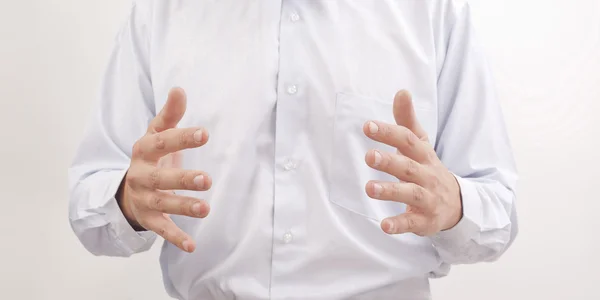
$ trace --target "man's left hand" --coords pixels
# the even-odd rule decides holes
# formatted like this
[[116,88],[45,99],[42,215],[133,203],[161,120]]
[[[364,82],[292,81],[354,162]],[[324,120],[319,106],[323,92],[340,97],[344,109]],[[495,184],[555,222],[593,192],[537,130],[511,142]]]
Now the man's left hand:
[[426,133],[417,120],[410,94],[405,91],[399,91],[394,98],[393,112],[396,124],[388,124],[377,121],[370,121],[365,124],[363,130],[368,137],[374,140],[391,146],[397,149],[396,153],[388,153],[377,150],[370,150],[366,155],[366,162],[370,167],[389,174],[398,178],[398,182],[371,181],[366,184],[366,191],[369,197],[380,200],[400,202],[407,205],[406,212],[397,216],[388,217],[382,221],[381,228],[388,234],[412,233],[422,236],[431,236],[455,226],[462,217],[462,206],[459,186],[455,177],[441,162],[430,143]]

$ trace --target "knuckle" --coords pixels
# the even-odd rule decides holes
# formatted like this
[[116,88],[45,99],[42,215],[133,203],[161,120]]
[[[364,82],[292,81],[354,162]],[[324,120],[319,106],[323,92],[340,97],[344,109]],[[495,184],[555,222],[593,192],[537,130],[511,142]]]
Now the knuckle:
[[179,206],[179,211],[181,215],[191,215],[192,213],[192,207],[193,203],[190,201],[182,201]]
[[169,240],[168,239],[168,233],[166,228],[164,227],[159,227],[157,231],[155,232],[159,235],[165,239]]
[[418,171],[418,167],[415,161],[412,160],[407,158],[406,161],[406,166],[405,171],[407,176],[412,176],[416,175]]
[[172,228],[170,232],[167,233],[168,237],[164,239],[166,239],[170,242],[176,245],[182,245],[183,243],[186,239],[186,235],[179,228],[175,227],[173,228]]
[[131,186],[138,186],[140,182],[141,178],[139,171],[136,170],[138,169],[134,167],[130,167],[130,168],[127,172],[125,179]]
[[379,152],[381,156],[381,160],[380,165],[382,170],[385,171],[391,171],[393,167],[393,163],[394,157],[389,154],[389,153],[381,151],[379,151]]
[[142,145],[140,141],[136,141],[133,146],[132,149],[132,155],[134,158],[137,157],[143,157],[144,153]]
[[183,148],[184,148],[190,145],[190,141],[192,136],[188,130],[183,130],[179,135],[179,146]]
[[182,188],[187,189],[189,185],[189,180],[187,179],[191,176],[188,175],[188,172],[181,172],[179,176],[179,184]]
[[413,184],[412,187],[412,193],[413,199],[416,203],[420,203],[423,202],[424,198],[424,192],[422,188],[415,184]]
[[160,185],[160,178],[161,174],[160,173],[160,169],[156,168],[150,172],[148,180],[149,182],[149,186],[153,189],[158,189]]
[[179,205],[179,215],[189,215],[191,210],[191,209],[187,208],[189,207],[185,205]]
[[392,136],[392,132],[389,127],[390,126],[380,126],[380,131],[382,136],[386,138],[388,138]]
[[166,147],[164,139],[162,133],[156,133],[154,137],[154,148],[158,150],[162,150]]
[[164,205],[163,201],[164,199],[159,195],[154,194],[156,195],[152,196],[151,204],[150,204],[152,209],[159,211],[164,212]]
[[407,228],[409,231],[413,231],[416,227],[416,220],[412,217],[406,217],[406,224]]
[[183,231],[179,230],[178,229],[178,233],[176,235],[176,240],[177,240],[179,244],[183,244],[183,242],[187,239],[186,235]]
[[393,187],[390,191],[391,192],[391,196],[395,199],[401,199],[402,197],[402,187],[400,183],[395,183],[394,182]]

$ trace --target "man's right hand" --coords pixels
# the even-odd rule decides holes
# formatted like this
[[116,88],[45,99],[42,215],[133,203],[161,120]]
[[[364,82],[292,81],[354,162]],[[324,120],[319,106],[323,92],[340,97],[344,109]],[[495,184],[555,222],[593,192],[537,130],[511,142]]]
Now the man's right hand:
[[158,115],[152,120],[145,135],[134,144],[132,155],[131,164],[117,194],[117,200],[125,216],[132,226],[139,230],[152,230],[174,245],[187,252],[193,252],[195,248],[195,243],[191,237],[180,229],[171,219],[168,215],[173,214],[199,218],[205,218],[209,212],[209,206],[205,201],[190,197],[177,195],[170,190],[183,190],[204,191],[209,189],[212,183],[210,177],[201,171],[180,169],[172,166],[166,168],[159,166],[159,159],[185,149],[201,147],[208,141],[208,133],[201,128],[175,128],[186,111],[186,96],[183,90],[179,88],[175,88],[170,91],[168,99],[165,105]]

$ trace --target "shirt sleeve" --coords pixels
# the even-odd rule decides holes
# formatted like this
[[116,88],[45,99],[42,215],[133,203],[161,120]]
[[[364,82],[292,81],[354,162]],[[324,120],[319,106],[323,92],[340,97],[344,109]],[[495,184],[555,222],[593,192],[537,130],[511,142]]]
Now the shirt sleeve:
[[460,186],[463,208],[463,217],[456,226],[433,237],[433,243],[443,261],[448,264],[465,264],[496,260],[507,250],[517,236],[518,228],[515,201],[515,190],[517,179],[517,172],[500,104],[497,99],[493,85],[493,80],[482,51],[477,43],[471,21],[469,5],[454,5],[450,10],[448,19],[454,24],[448,30],[443,59],[438,78],[439,128],[435,148],[440,159],[455,176]]
[[100,94],[91,118],[68,172],[69,184],[69,221],[74,232],[85,248],[95,255],[116,256],[127,256],[148,250],[156,239],[156,235],[151,232],[137,232],[129,225],[115,199],[116,193],[129,166],[132,148],[135,141],[144,135],[148,124],[155,114],[154,104],[148,61],[150,10],[134,2],[126,21],[118,32],[102,82]]

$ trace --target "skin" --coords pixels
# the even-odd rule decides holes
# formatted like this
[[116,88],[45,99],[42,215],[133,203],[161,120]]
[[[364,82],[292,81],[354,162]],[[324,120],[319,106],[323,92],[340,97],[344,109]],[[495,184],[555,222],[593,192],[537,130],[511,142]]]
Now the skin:
[[[175,128],[186,111],[186,94],[181,88],[175,88],[170,91],[166,105],[151,122],[145,135],[134,144],[130,166],[117,194],[117,200],[126,218],[136,230],[149,230],[155,232],[184,251],[193,252],[196,247],[194,240],[174,223],[169,216],[173,214],[205,219],[211,208],[204,200],[177,195],[169,190],[182,190],[205,191],[211,188],[212,181],[209,175],[201,171],[181,169],[177,153],[181,150],[200,147],[207,143],[209,136],[204,128]],[[408,205],[405,213],[384,219],[381,224],[382,230],[389,234],[413,233],[422,236],[430,236],[455,226],[462,217],[462,206],[459,186],[453,174],[441,163],[429,141],[426,133],[417,121],[410,94],[403,90],[395,95],[393,110],[396,124],[388,124],[374,120],[366,122],[363,129],[365,136],[396,148],[396,153],[387,153],[373,149],[366,153],[365,162],[372,168],[395,176],[399,180],[394,182],[369,181],[365,188],[367,195],[375,200],[400,202]]]
[[211,187],[212,181],[209,175],[201,171],[195,170],[186,170],[179,168],[177,152],[186,149],[201,147],[207,143],[209,136],[207,131],[201,127],[187,128],[175,128],[186,111],[186,94],[181,88],[175,88],[170,91],[167,102],[163,108],[151,122],[145,135],[136,142],[133,147],[131,163],[117,195],[117,200],[126,218],[136,230],[149,230],[155,232],[174,245],[187,252],[193,252],[196,246],[194,240],[186,233],[176,226],[169,216],[174,214],[198,218],[205,218],[210,210],[208,203],[203,200],[185,196],[181,196],[169,191],[178,190],[206,191]]
[[422,236],[431,236],[455,226],[462,217],[462,204],[460,188],[455,177],[441,162],[430,143],[426,132],[419,123],[415,113],[411,96],[408,92],[403,90],[397,93],[394,100],[393,111],[396,124],[388,124],[376,121],[366,122],[363,128],[364,134],[375,141],[389,145],[397,149],[396,153],[387,153],[376,150],[367,151],[365,161],[372,168],[389,174],[397,178],[398,182],[369,181],[366,185],[366,191],[368,196],[374,199],[399,202],[406,204],[407,208],[405,213],[384,219],[381,224],[382,230],[389,234],[413,233]]

